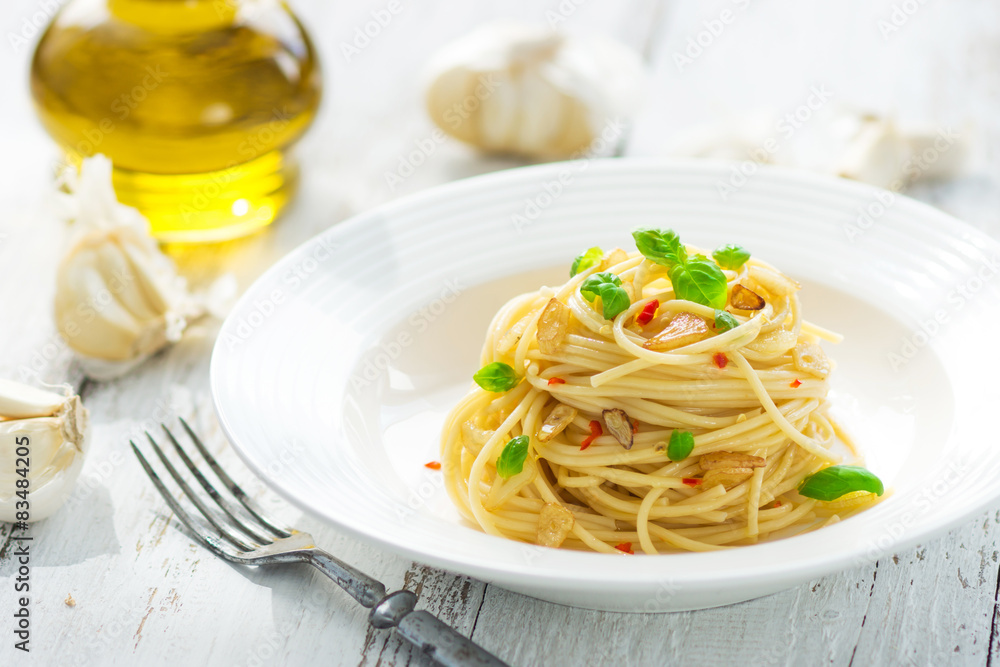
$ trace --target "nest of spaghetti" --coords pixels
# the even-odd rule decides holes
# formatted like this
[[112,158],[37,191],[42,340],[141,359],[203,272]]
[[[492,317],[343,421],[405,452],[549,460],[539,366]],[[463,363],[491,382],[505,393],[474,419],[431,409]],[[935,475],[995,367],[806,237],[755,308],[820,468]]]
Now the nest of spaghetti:
[[879,479],[859,465],[840,465],[831,447],[838,440],[857,458],[855,446],[830,413],[827,397],[833,364],[819,343],[840,341],[840,336],[802,319],[798,283],[736,245],[722,246],[710,257],[680,243],[674,231],[639,230],[634,233],[639,252],[589,250],[575,259],[568,283],[514,297],[495,315],[487,334],[475,387],[450,413],[442,434],[442,468],[450,498],[464,516],[488,533],[532,544],[619,554],[716,550],[789,536],[828,525],[877,502],[884,490]]

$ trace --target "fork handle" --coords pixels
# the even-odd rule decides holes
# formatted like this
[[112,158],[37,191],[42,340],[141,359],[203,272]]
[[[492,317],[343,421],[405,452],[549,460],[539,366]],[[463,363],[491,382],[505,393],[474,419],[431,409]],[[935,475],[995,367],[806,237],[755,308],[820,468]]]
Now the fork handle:
[[439,664],[445,667],[510,667],[507,664],[446,624],[428,611],[418,610],[406,614],[397,624],[397,632],[417,647],[423,653]]
[[307,552],[310,563],[324,573],[366,608],[371,608],[384,598],[386,591],[384,584],[320,549],[314,547]]

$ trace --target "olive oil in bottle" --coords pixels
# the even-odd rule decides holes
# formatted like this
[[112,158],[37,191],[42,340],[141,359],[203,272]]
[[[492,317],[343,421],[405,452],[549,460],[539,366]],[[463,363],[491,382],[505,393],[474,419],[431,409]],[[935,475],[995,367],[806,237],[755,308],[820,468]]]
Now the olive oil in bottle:
[[246,234],[270,224],[293,195],[298,171],[287,151],[311,123],[319,103],[321,82],[318,61],[309,37],[284,2],[277,0],[71,0],[55,17],[36,47],[31,70],[32,93],[40,119],[73,164],[94,153],[105,153],[114,163],[114,184],[121,202],[139,209],[151,222],[154,235],[163,241],[180,242],[225,240]]

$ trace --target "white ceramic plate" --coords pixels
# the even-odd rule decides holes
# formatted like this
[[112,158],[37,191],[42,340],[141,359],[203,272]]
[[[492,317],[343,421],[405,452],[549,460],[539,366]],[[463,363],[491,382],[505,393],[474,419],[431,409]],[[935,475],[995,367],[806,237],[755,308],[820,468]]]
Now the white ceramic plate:
[[[609,160],[543,165],[469,179],[409,197],[343,222],[291,253],[257,281],[226,320],[211,361],[212,390],[223,428],[247,464],[285,498],[356,536],[413,559],[543,599],[600,610],[661,611],[710,607],[765,595],[927,540],[976,513],[1000,496],[1000,455],[994,418],[1000,404],[997,361],[988,342],[1000,331],[1000,282],[995,279],[1000,245],[970,227],[925,205],[860,184],[777,169],[762,169],[724,202],[717,186],[730,180],[732,165],[689,161]],[[672,227],[686,242],[708,248],[736,241],[801,281],[805,317],[846,334],[845,343],[830,349],[839,366],[833,378],[835,405],[864,449],[868,464],[893,491],[883,504],[839,524],[792,539],[712,553],[630,557],[545,549],[485,535],[461,520],[444,493],[440,474],[422,465],[437,458],[442,417],[470,386],[486,326],[499,305],[520,292],[564,281],[572,257],[591,245],[633,247],[629,231],[638,226]]]

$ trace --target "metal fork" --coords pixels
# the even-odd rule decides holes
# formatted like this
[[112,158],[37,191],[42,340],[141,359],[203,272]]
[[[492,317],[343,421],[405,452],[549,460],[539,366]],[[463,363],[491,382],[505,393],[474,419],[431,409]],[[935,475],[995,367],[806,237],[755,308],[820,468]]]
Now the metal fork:
[[[201,543],[218,555],[232,562],[255,566],[259,565],[306,562],[314,566],[334,581],[363,606],[370,609],[369,624],[380,629],[392,628],[436,662],[444,666],[508,667],[505,663],[425,610],[414,610],[418,596],[404,589],[387,595],[383,584],[317,547],[311,535],[283,525],[267,516],[260,508],[226,473],[187,423],[180,419],[183,428],[217,478],[233,498],[229,500],[207,479],[166,426],[161,426],[183,462],[217,507],[213,508],[195,493],[147,430],[146,436],[163,465],[207,523],[190,514],[167,488],[135,443],[130,440],[130,444],[145,471],[175,514]],[[232,500],[236,500],[246,511],[239,510]]]

